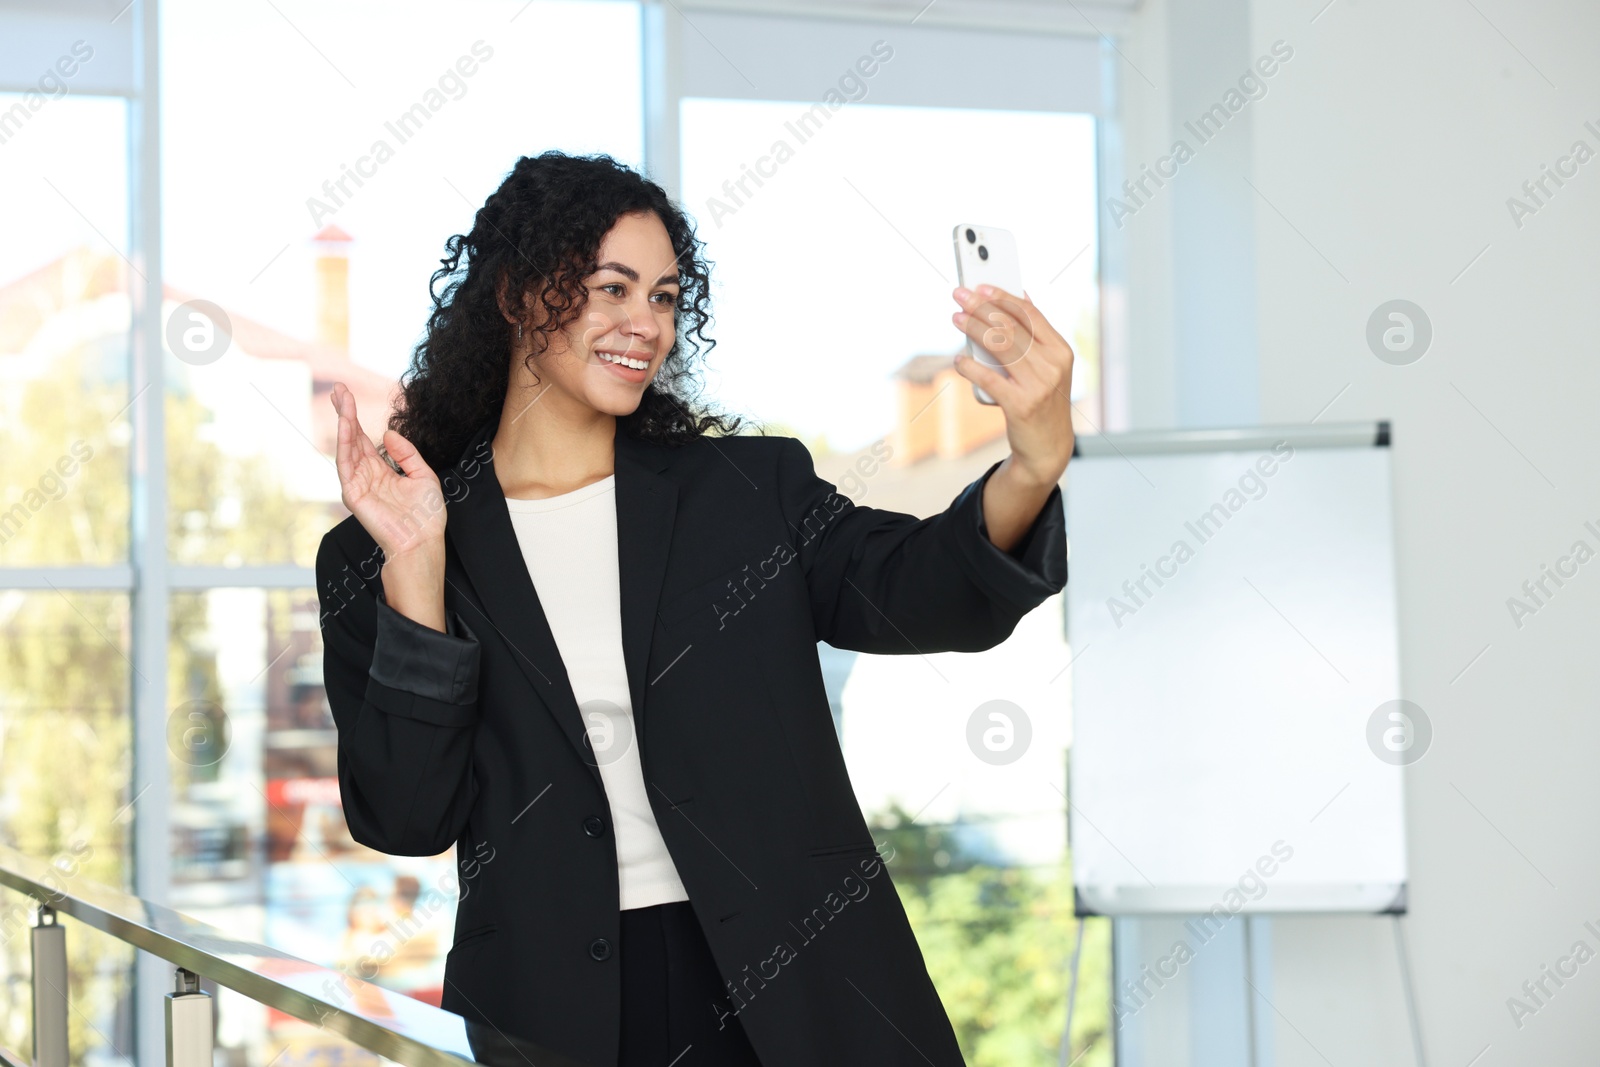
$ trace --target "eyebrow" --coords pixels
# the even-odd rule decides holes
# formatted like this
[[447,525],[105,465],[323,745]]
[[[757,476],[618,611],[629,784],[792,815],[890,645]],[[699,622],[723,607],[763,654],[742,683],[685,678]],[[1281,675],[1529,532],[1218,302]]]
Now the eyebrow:
[[[640,278],[639,272],[626,265],[615,261],[611,261],[597,265],[596,270],[610,270],[621,274],[631,281],[638,282]],[[663,273],[656,284],[669,281],[676,284],[678,280],[675,273]]]

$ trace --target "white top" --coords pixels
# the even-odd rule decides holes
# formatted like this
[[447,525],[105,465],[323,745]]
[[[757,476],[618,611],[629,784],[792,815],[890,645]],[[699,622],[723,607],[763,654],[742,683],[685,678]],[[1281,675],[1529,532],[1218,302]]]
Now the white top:
[[689,899],[658,829],[643,777],[622,647],[614,475],[568,493],[536,500],[506,498],[506,504],[525,562],[559,650],[588,733],[610,807],[618,860],[622,910]]

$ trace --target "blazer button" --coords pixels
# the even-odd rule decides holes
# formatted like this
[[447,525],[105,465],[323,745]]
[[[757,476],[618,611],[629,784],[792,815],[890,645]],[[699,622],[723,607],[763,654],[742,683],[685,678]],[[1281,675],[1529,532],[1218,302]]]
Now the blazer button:
[[603,938],[598,938],[593,941],[589,947],[589,951],[591,958],[597,961],[603,961],[609,958],[612,950],[609,941]]
[[605,832],[605,823],[599,816],[591,816],[583,819],[583,827],[586,834],[593,838],[600,838]]

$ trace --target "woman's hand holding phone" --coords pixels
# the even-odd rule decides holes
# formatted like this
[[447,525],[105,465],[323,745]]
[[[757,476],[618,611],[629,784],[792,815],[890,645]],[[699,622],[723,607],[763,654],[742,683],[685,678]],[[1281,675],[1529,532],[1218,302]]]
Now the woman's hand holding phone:
[[1025,294],[1018,296],[991,285],[979,285],[975,291],[957,287],[952,294],[962,309],[953,315],[954,324],[988,352],[1004,370],[982,364],[965,353],[955,356],[956,371],[989,394],[1003,411],[1011,454],[989,479],[984,496],[985,523],[993,543],[1008,552],[1031,525],[1065,471],[1072,454],[1075,439],[1070,398],[1074,351]]

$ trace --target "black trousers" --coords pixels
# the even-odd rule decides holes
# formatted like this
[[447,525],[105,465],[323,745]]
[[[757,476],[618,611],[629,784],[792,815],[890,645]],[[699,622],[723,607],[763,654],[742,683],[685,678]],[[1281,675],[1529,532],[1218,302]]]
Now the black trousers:
[[[619,953],[622,972],[622,1028],[618,1067],[761,1067],[738,1018],[727,1010],[727,992],[688,900],[622,910]],[[719,1019],[718,1004],[724,1008]]]

